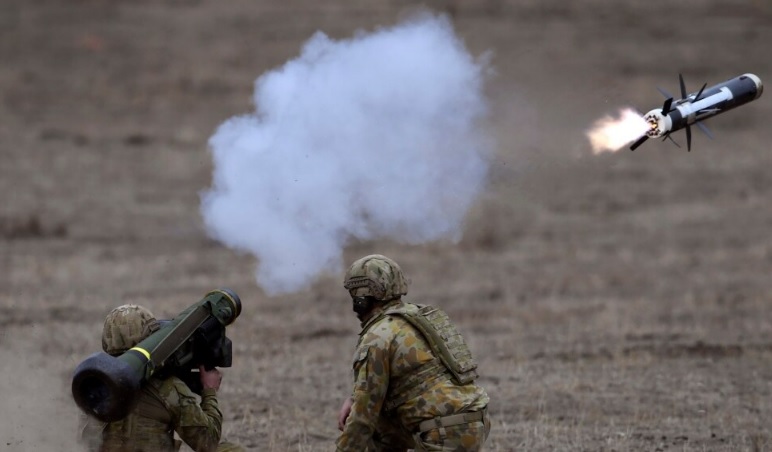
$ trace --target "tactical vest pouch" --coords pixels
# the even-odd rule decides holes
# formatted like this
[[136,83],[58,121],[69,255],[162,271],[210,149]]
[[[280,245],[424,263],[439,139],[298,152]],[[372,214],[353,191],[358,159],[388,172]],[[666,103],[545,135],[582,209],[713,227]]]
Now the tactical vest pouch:
[[478,376],[476,371],[477,365],[462,335],[458,332],[446,313],[440,309],[429,305],[416,305],[420,309],[414,310],[406,306],[391,309],[384,314],[401,316],[421,332],[432,350],[451,373],[458,384],[464,385],[473,382]]
[[432,386],[442,381],[447,381],[453,378],[451,374],[442,363],[440,359],[435,358],[430,361],[417,368],[413,373],[406,375],[401,378],[390,381],[389,391],[383,408],[387,412],[401,405],[407,401],[426,393]]

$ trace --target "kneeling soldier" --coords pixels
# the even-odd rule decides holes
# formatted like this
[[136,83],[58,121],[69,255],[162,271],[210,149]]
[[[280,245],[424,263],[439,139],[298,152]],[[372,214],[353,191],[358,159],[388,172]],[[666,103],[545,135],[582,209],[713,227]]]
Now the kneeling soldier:
[[370,255],[355,261],[345,275],[344,286],[352,296],[353,307],[363,327],[353,360],[354,384],[352,396],[344,402],[339,414],[338,426],[342,433],[337,442],[337,450],[342,452],[383,451],[479,451],[488,436],[490,425],[486,410],[489,398],[484,389],[474,383],[477,367],[464,340],[443,311],[434,307],[403,302],[401,297],[407,293],[406,279],[397,263],[383,255]]

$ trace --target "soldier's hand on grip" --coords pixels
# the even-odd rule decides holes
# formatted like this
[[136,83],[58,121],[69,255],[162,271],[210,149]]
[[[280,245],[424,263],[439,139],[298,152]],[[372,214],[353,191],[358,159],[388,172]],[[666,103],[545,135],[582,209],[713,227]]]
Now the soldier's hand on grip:
[[212,389],[219,390],[220,385],[222,380],[222,374],[217,368],[207,371],[202,364],[199,368],[201,382],[204,389]]

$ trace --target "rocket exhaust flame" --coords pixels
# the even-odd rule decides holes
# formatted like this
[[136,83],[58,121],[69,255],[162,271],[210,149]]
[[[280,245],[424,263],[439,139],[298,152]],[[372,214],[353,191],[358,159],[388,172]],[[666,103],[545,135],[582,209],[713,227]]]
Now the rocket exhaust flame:
[[614,152],[618,151],[633,141],[646,134],[650,127],[649,124],[640,113],[630,108],[626,108],[619,111],[619,116],[616,118],[608,115],[596,121],[592,127],[587,133],[594,154],[599,154],[605,152]]

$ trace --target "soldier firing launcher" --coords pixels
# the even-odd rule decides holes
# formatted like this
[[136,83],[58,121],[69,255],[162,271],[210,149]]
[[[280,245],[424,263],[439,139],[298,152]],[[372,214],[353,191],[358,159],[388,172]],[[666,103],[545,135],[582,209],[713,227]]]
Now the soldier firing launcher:
[[227,289],[219,289],[208,293],[203,299],[184,310],[173,319],[162,321],[160,329],[120,356],[115,357],[103,352],[93,354],[80,363],[75,370],[72,382],[72,393],[76,403],[83,411],[104,422],[114,422],[127,416],[135,406],[139,389],[151,376],[163,373],[178,375],[195,390],[195,384],[189,377],[190,369],[203,365],[208,369],[216,367],[230,367],[232,363],[232,342],[225,335],[225,327],[233,322],[241,312],[241,301],[237,294]]

